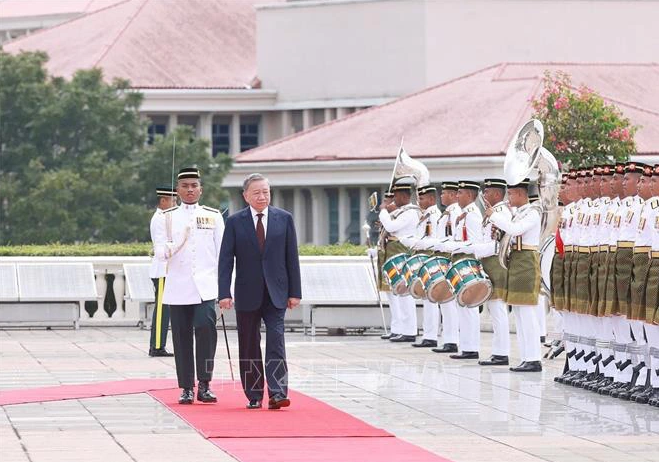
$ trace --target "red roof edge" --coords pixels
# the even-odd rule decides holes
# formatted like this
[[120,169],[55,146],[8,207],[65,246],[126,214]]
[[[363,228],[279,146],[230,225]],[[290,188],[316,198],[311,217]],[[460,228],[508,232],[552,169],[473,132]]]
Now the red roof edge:
[[361,115],[373,110],[379,109],[436,89],[487,71],[502,65],[496,64],[478,70],[473,72],[441,83],[395,99],[381,105],[372,106],[369,108],[355,112],[339,119],[335,119],[329,122],[321,124],[300,132],[298,132],[244,152],[237,156],[236,160],[243,156],[257,152],[260,150],[280,144],[323,128],[347,121],[356,116]]

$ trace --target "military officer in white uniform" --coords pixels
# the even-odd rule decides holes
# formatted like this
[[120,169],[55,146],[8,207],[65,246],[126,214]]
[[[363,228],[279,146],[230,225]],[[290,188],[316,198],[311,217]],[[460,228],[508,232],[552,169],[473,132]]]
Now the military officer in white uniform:
[[[410,203],[412,188],[414,187],[415,181],[413,177],[402,177],[396,181],[391,189],[394,195],[394,201],[390,204],[382,203],[379,215],[379,219],[385,231],[389,233],[386,260],[396,253],[404,252],[408,250],[399,239],[410,236],[415,236],[417,232],[417,225],[421,216],[419,207]],[[415,300],[409,295],[391,295],[397,300],[398,324],[400,332],[388,340],[395,342],[414,342],[417,334],[417,321]]]
[[218,210],[197,204],[202,193],[200,173],[197,168],[184,168],[178,173],[177,192],[182,202],[180,206],[169,209],[159,216],[155,230],[155,253],[157,258],[167,262],[167,277],[162,301],[170,305],[173,343],[179,388],[183,389],[178,403],[191,405],[194,400],[195,363],[198,382],[197,399],[203,402],[216,402],[216,398],[210,389],[217,340],[215,303],[218,295],[218,260],[224,228],[223,218]]
[[[154,256],[149,269],[149,276],[154,284],[155,294],[155,305],[152,315],[152,319],[150,335],[150,341],[149,356],[156,357],[170,357],[174,355],[165,349],[169,327],[170,313],[168,305],[163,303],[162,299],[163,295],[166,271],[166,262],[159,259]],[[156,193],[158,201],[156,210],[150,222],[150,230],[151,240],[155,243],[154,237],[156,233],[155,229],[158,221],[158,216],[162,215],[163,211],[171,208],[176,205],[176,190],[170,186],[162,186],[156,188]]]
[[525,180],[518,185],[508,185],[508,195],[510,207],[517,207],[512,219],[502,212],[495,212],[493,208],[488,208],[485,213],[493,224],[516,239],[511,245],[511,252],[508,269],[507,303],[512,305],[516,320],[517,335],[522,363],[518,366],[509,368],[515,372],[534,372],[542,370],[541,361],[541,348],[538,321],[535,313],[540,286],[540,276],[538,248],[541,228],[541,217],[538,208],[528,203],[528,193],[529,179]]

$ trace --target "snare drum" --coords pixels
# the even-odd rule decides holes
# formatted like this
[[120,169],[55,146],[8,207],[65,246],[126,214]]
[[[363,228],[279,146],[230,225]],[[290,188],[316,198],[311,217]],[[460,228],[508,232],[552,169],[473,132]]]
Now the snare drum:
[[419,275],[419,270],[430,257],[425,254],[417,254],[408,258],[404,264],[405,274],[410,274],[410,280],[407,281],[409,288],[409,292],[412,297],[416,299],[420,299],[425,298],[425,293],[423,285]]
[[403,295],[408,293],[408,280],[411,279],[411,275],[408,275],[409,270],[404,269],[405,263],[408,257],[407,253],[400,253],[391,257],[385,261],[382,268],[383,276],[391,288],[393,293],[397,295]]
[[434,303],[444,303],[453,299],[454,295],[450,286],[446,278],[446,273],[450,265],[450,259],[443,257],[431,257],[426,260],[424,264],[419,270],[418,275],[423,285],[424,291],[428,300]]
[[484,271],[480,261],[472,258],[463,258],[456,261],[447,272],[446,277],[454,292],[458,303],[463,306],[469,308],[473,308],[482,304],[490,298],[493,288],[489,278]]

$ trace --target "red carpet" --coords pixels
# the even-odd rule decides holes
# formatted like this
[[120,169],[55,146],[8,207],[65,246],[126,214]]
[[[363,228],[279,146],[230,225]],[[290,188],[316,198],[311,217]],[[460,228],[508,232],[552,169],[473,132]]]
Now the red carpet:
[[356,418],[307,395],[290,391],[291,407],[275,411],[267,410],[267,402],[262,410],[248,410],[244,408],[247,402],[239,382],[235,386],[230,382],[219,383],[213,382],[213,390],[218,397],[218,404],[207,404],[179,405],[177,401],[180,393],[179,389],[150,391],[149,394],[164,404],[207,438],[254,438],[295,437],[386,437],[392,435],[385,431],[374,427]]
[[0,406],[6,405],[53,401],[72,399],[78,399],[118,395],[127,394],[142,393],[153,390],[170,389],[177,386],[176,380],[170,379],[129,379],[124,380],[73,385],[65,385],[4,391],[0,391]]
[[242,462],[384,462],[450,462],[450,461],[414,445],[393,437],[374,437],[371,438],[211,438],[211,442]]

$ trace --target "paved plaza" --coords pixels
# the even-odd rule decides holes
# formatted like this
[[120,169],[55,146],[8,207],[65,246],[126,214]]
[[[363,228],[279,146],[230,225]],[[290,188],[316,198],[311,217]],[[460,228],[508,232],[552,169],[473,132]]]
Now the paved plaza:
[[[291,387],[321,400],[416,445],[456,462],[501,461],[591,461],[624,462],[659,461],[659,409],[627,402],[554,383],[552,379],[562,369],[563,360],[545,361],[543,373],[513,374],[506,368],[482,368],[473,361],[457,361],[429,351],[411,348],[409,344],[391,344],[374,335],[311,338],[298,333],[288,333],[287,340]],[[235,461],[159,403],[145,393],[141,394],[6,406],[0,408],[0,461],[86,461],[140,462],[195,461]],[[136,378],[175,378],[174,358],[148,358],[148,332],[134,328],[84,328],[77,330],[0,330],[0,390]],[[223,339],[221,335],[217,354],[216,377],[230,379]],[[235,331],[228,332],[233,358],[238,356]],[[491,334],[483,334],[482,356],[489,352]],[[216,388],[219,399],[217,406],[222,406],[222,392]]]

